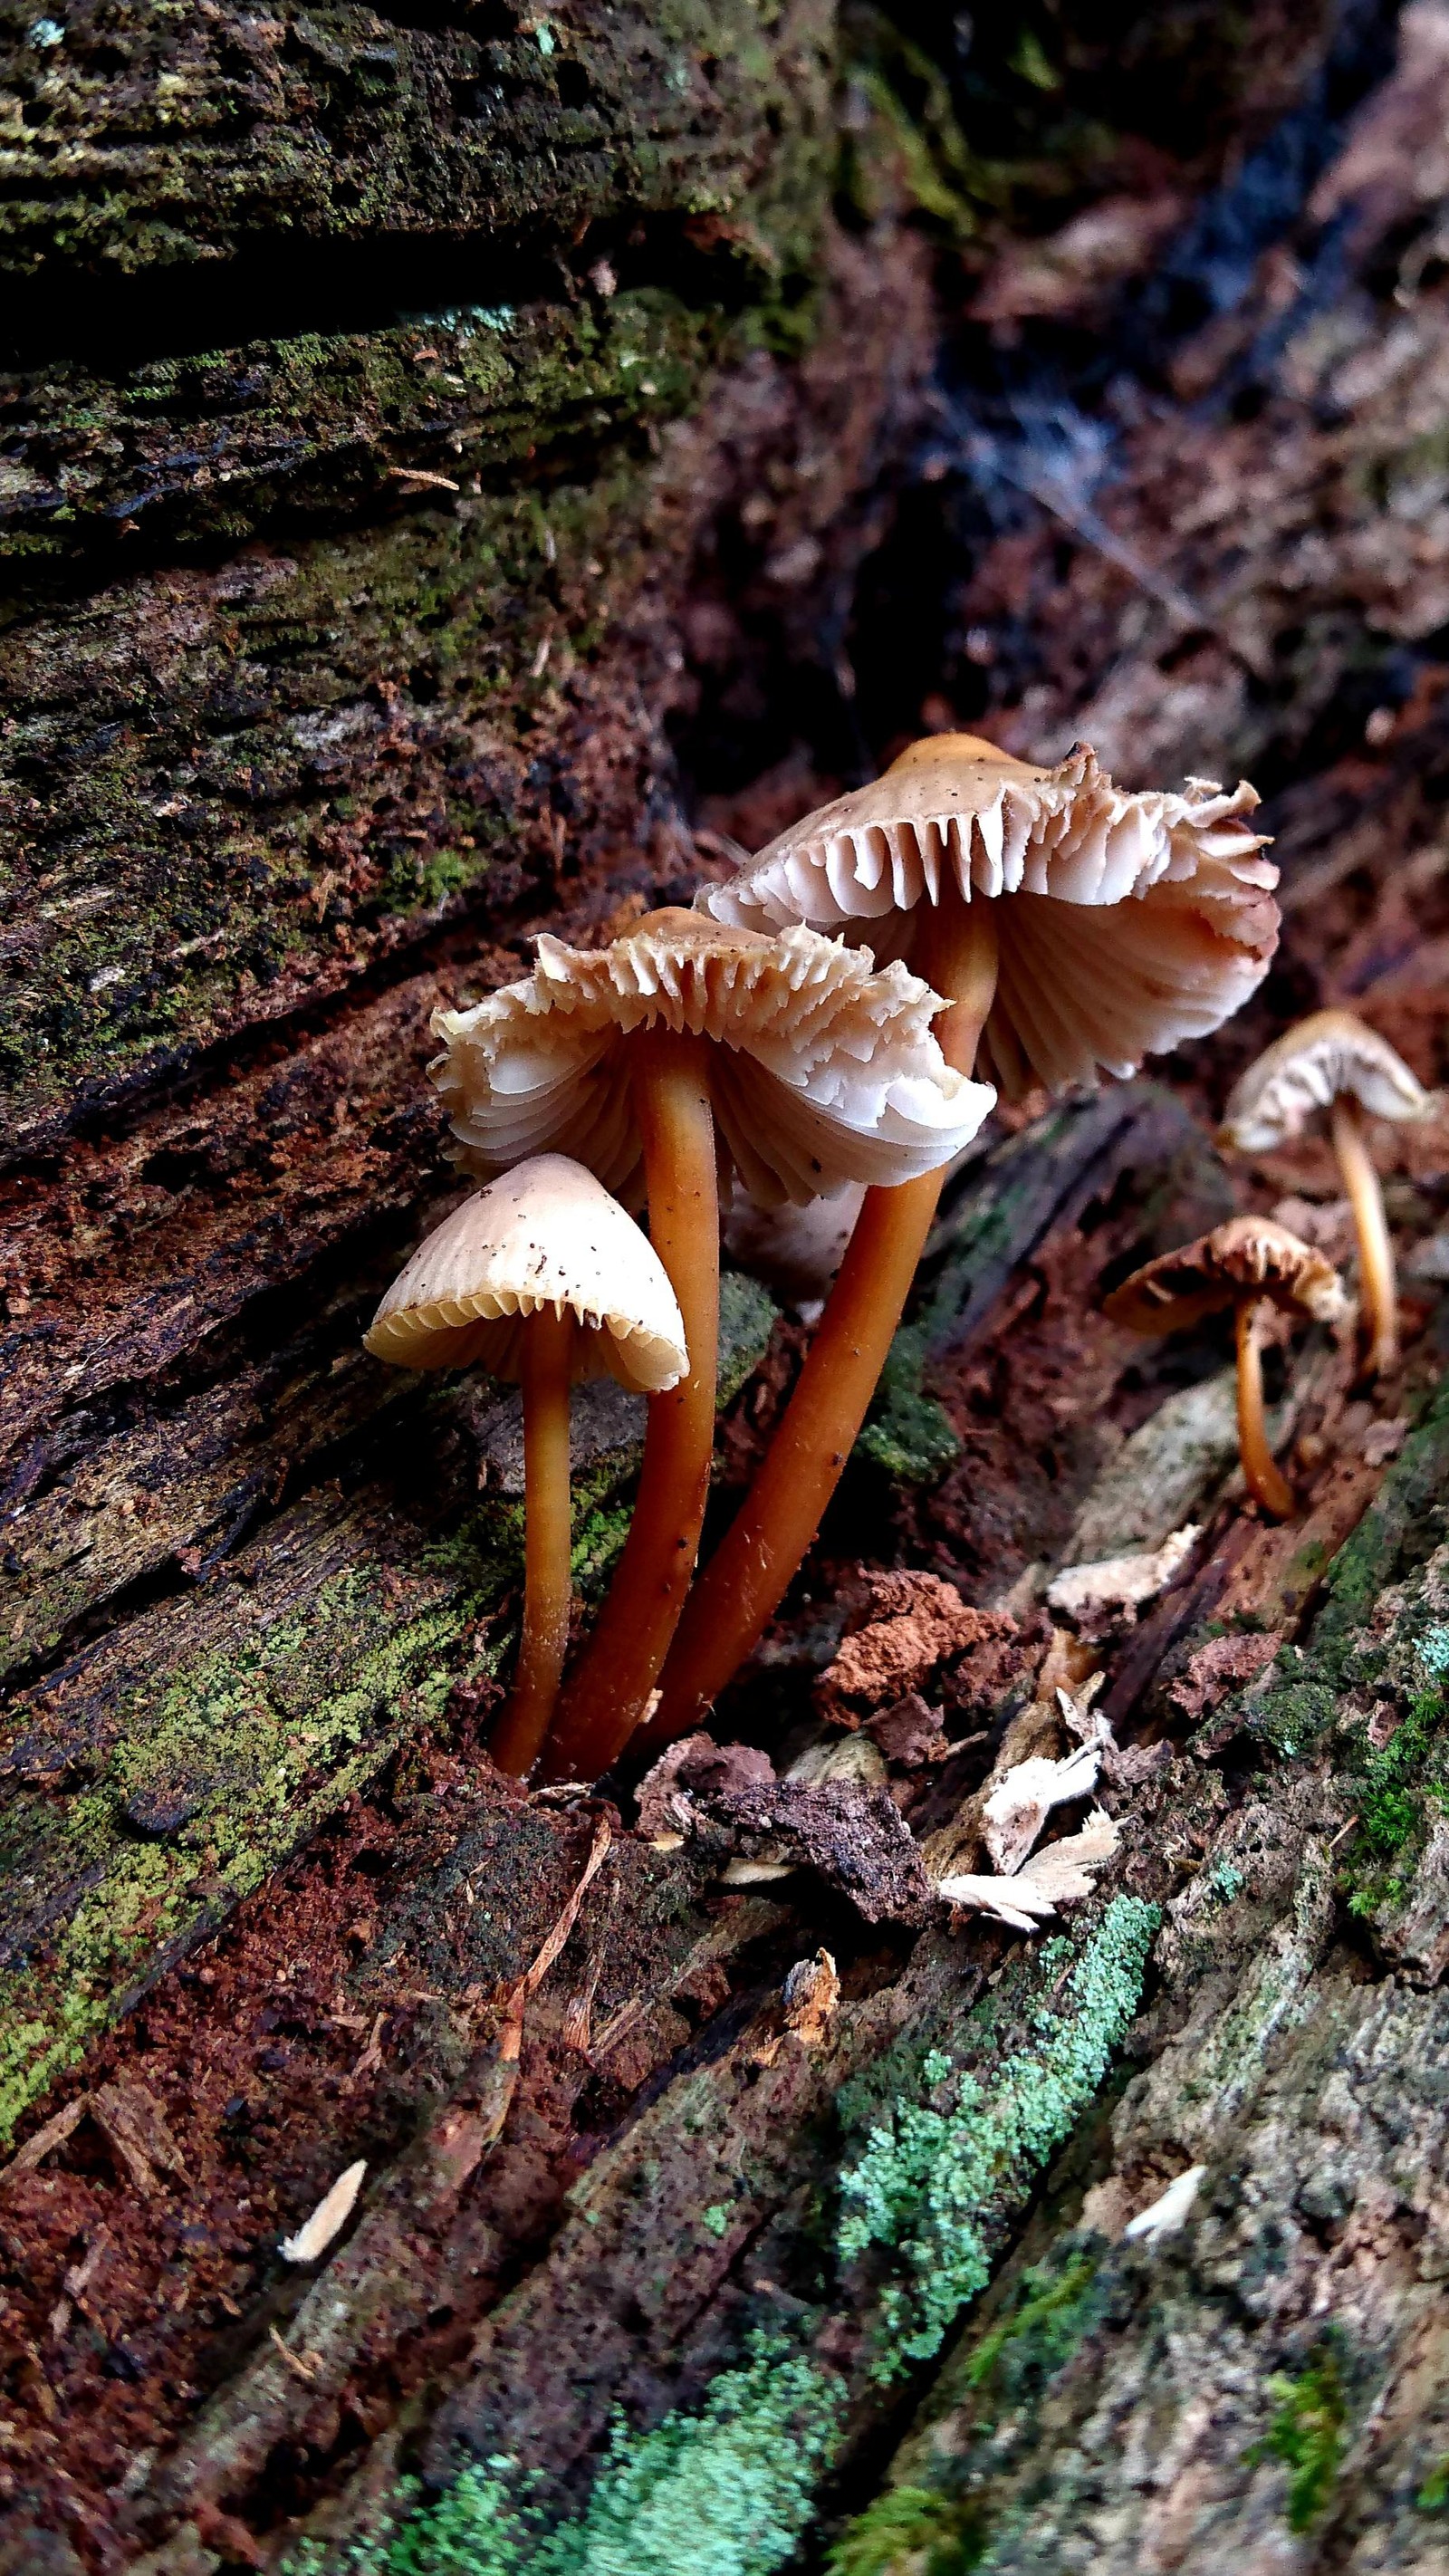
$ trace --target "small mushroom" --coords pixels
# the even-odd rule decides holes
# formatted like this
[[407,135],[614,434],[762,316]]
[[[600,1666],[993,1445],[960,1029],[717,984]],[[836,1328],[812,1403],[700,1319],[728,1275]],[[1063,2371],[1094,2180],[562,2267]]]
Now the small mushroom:
[[1243,1471],[1251,1494],[1273,1518],[1288,1519],[1296,1513],[1296,1498],[1271,1456],[1264,1415],[1259,1324],[1265,1304],[1330,1325],[1349,1312],[1342,1281],[1325,1256],[1267,1217],[1239,1216],[1193,1242],[1142,1266],[1104,1301],[1108,1318],[1146,1336],[1185,1330],[1230,1304],[1235,1310],[1239,1444]]
[[1219,1141],[1243,1153],[1269,1153],[1300,1134],[1313,1116],[1326,1110],[1334,1153],[1353,1209],[1358,1245],[1361,1300],[1367,1333],[1366,1375],[1385,1374],[1398,1364],[1398,1336],[1394,1259],[1380,1185],[1364,1132],[1364,1114],[1397,1122],[1420,1120],[1434,1105],[1405,1063],[1380,1035],[1349,1011],[1331,1009],[1310,1016],[1275,1041],[1238,1081],[1227,1104]]
[[523,1777],[537,1757],[553,1711],[568,1640],[570,1601],[569,1391],[571,1383],[606,1374],[654,1398],[678,1384],[687,1367],[683,1318],[662,1262],[642,1230],[587,1170],[560,1155],[545,1155],[520,1165],[466,1202],[422,1243],[389,1290],[365,1339],[373,1355],[413,1369],[461,1367],[480,1362],[497,1377],[522,1381],[525,1455],[525,1599],[516,1681],[489,1748],[500,1768]]
[[627,1202],[647,1195],[651,1235],[680,1301],[690,1368],[673,1392],[651,1403],[642,1474],[628,1540],[588,1648],[564,1688],[545,1760],[549,1778],[597,1776],[617,1756],[645,1711],[693,1573],[713,1456],[719,1256],[717,1152],[760,1203],[804,1202],[849,1183],[901,1183],[946,1163],[978,1130],[995,1094],[948,1069],[930,1029],[940,998],[898,963],[879,973],[870,958],[798,926],[778,936],[731,928],[672,907],[646,916],[603,950],[581,951],[543,935],[534,973],[466,1011],[434,1015],[446,1051],[432,1067],[466,1166],[486,1177],[542,1149],[569,1151]]
[[[949,1003],[936,1028],[946,1062],[970,1075],[979,1057],[1008,1096],[1134,1071],[1142,1056],[1216,1029],[1262,981],[1277,941],[1276,872],[1250,822],[1258,796],[1245,782],[1230,793],[1195,779],[1181,793],[1120,791],[1082,745],[1055,769],[1032,766],[969,734],[943,734],[911,746],[881,778],[793,824],[733,879],[701,890],[696,907],[719,920],[762,929],[802,921],[887,957],[904,956]],[[936,1210],[941,1178],[935,1173],[903,1188],[869,1191],[790,1404],[750,1493],[695,1589],[666,1664],[651,1744],[692,1730],[760,1636],[809,1548],[873,1394]]]

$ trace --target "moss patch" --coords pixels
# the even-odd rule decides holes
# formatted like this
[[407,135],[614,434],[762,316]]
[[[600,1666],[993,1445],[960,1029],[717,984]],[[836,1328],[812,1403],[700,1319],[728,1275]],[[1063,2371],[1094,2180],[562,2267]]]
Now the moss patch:
[[1322,2517],[1331,2502],[1346,2441],[1348,2409],[1338,2353],[1334,2343],[1326,2338],[1302,2373],[1295,2377],[1276,2374],[1267,2382],[1267,2393],[1277,2408],[1266,2434],[1243,2455],[1253,2466],[1271,2457],[1290,2468],[1285,2512],[1291,2531],[1303,2533]]

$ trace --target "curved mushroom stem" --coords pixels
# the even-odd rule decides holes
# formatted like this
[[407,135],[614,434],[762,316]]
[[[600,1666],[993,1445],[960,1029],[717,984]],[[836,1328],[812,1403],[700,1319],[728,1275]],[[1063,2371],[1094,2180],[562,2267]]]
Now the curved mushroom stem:
[[1280,1521],[1295,1517],[1298,1501],[1275,1462],[1268,1442],[1264,1410],[1260,1343],[1257,1329],[1261,1299],[1245,1296],[1236,1305],[1237,1409],[1241,1461],[1249,1491],[1267,1513]]
[[713,1455],[718,1324],[719,1228],[714,1131],[706,1041],[657,1028],[637,1032],[631,1041],[633,1099],[643,1141],[651,1236],[680,1302],[690,1367],[676,1388],[650,1398],[643,1468],[629,1533],[611,1589],[582,1660],[566,1686],[544,1756],[547,1779],[596,1778],[616,1758],[642,1718],[676,1626],[695,1565]]
[[522,1355],[525,1476],[525,1588],[523,1623],[513,1690],[490,1740],[489,1751],[496,1766],[516,1777],[525,1776],[536,1758],[551,1720],[567,1648],[571,1600],[570,1415],[570,1367],[575,1326],[572,1313],[542,1308],[524,1325]]
[[1380,1182],[1367,1147],[1359,1103],[1351,1095],[1338,1095],[1331,1106],[1331,1134],[1334,1153],[1352,1205],[1357,1235],[1362,1310],[1369,1340],[1363,1371],[1367,1377],[1392,1371],[1399,1358],[1394,1254],[1388,1231]]
[[[693,1728],[760,1638],[812,1543],[870,1403],[936,1211],[945,1174],[937,1172],[893,1188],[869,1190],[786,1413],[750,1492],[692,1593],[664,1671],[660,1704],[638,1738],[639,1750],[654,1750]],[[949,1064],[969,1075],[995,990],[998,952],[995,922],[989,903],[968,906],[950,878],[915,961],[919,970],[955,1006],[937,1020],[936,1035]]]

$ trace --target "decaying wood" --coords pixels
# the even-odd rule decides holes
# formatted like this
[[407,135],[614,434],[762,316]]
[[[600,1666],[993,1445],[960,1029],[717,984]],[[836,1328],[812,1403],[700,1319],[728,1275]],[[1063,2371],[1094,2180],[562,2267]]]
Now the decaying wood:
[[[1099,1311],[1128,1267],[1245,1205],[1338,1223],[1325,1148],[1228,1164],[1210,1138],[1230,1078],[1298,1010],[1349,1001],[1442,1083],[1449,882],[1443,826],[1445,9],[1267,9],[1237,33],[1171,7],[1102,34],[1084,8],[899,37],[877,13],[363,8],[72,11],[6,28],[17,182],[0,218],[14,368],[0,386],[5,1030],[0,2107],[16,2149],[0,2175],[0,2561],[76,2575],[220,2576],[241,2565],[379,2569],[402,2521],[457,2493],[493,2496],[489,2565],[523,2570],[546,2526],[570,2565],[820,2567],[873,2576],[955,2568],[1437,2568],[1449,2429],[1443,2328],[1449,1425],[1435,1262],[1449,1182],[1446,1121],[1378,1139],[1406,1280],[1404,1373],[1364,1389],[1349,1344],[1313,1332],[1270,1361],[1301,1518],[1269,1528],[1243,1502],[1225,1344],[1133,1345]],[[1142,1080],[998,1119],[955,1177],[869,1423],[806,1575],[692,1756],[645,1796],[529,1797],[481,1756],[520,1579],[516,1440],[496,1391],[385,1376],[358,1344],[380,1287],[457,1190],[425,1072],[428,1013],[512,977],[541,924],[595,941],[948,719],[1045,756],[1082,734],[1126,777],[1257,773],[1285,872],[1281,963],[1241,1023]],[[788,1390],[802,1336],[740,1278],[728,1287],[725,1474],[746,1471]],[[581,1408],[577,1539],[586,1600],[615,1552],[638,1423]],[[1046,1607],[1061,1570],[1149,1556],[1191,1526],[1192,1550],[1123,1617]],[[946,1871],[1010,1892],[1016,1862],[1062,1895],[1027,1934],[935,1894]],[[1078,1800],[1004,1814],[1002,1783],[1088,1746]],[[312,2266],[281,2250],[356,2163],[361,2198]],[[628,2486],[621,2558],[598,2532]]]

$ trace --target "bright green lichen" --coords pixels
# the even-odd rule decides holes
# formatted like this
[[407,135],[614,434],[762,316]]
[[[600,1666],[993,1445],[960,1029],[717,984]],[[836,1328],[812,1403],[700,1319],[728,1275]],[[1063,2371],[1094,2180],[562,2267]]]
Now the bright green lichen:
[[898,2255],[904,2275],[886,2284],[881,2301],[883,2337],[875,2372],[888,2380],[910,2360],[928,2358],[938,2350],[955,2315],[990,2277],[992,2236],[1092,2098],[1137,2008],[1158,1908],[1121,1895],[1113,1900],[1068,1977],[1059,2007],[1038,2012],[1036,2041],[1011,2055],[988,2081],[963,2073],[945,2080],[946,2102],[897,2101],[871,2133],[864,2152],[842,2175],[838,2251],[847,2262],[879,2244]]
[[1267,2383],[1267,2394],[1277,2408],[1266,2434],[1243,2455],[1251,2466],[1271,2457],[1288,2465],[1287,2520],[1293,2532],[1305,2533],[1329,2506],[1346,2442],[1347,2404],[1338,2354],[1333,2342],[1325,2338],[1302,2373],[1295,2378],[1276,2373]]

